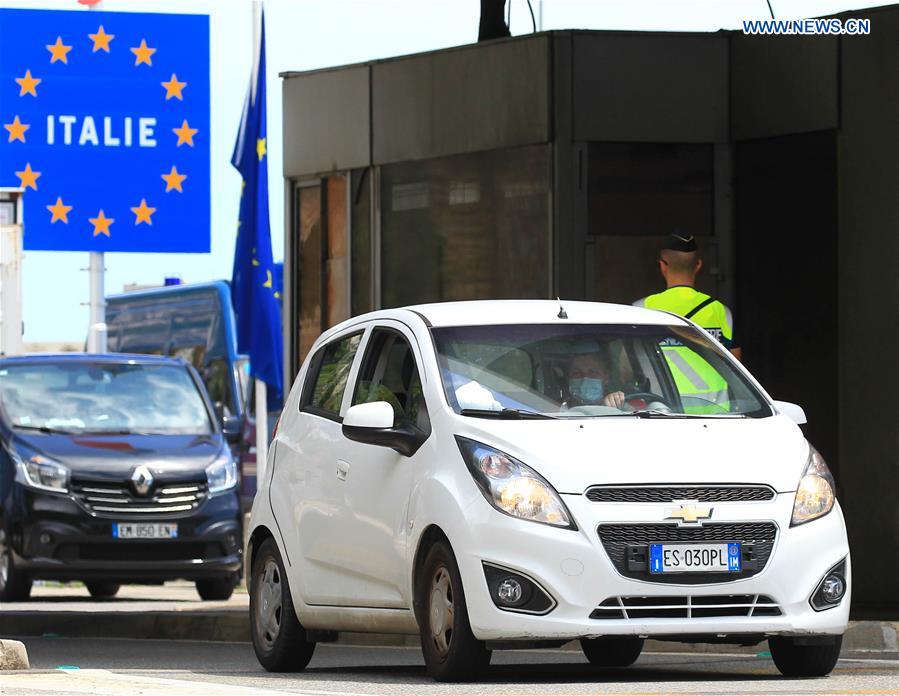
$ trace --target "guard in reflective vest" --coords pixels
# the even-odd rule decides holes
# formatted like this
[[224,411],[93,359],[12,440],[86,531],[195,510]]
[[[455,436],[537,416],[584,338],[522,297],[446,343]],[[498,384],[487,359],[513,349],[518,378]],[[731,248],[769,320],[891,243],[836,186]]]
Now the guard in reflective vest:
[[[667,286],[665,291],[637,300],[634,305],[654,309],[669,311],[689,319],[701,326],[732,352],[738,360],[741,356],[741,350],[734,342],[734,326],[731,311],[723,303],[695,289],[695,279],[702,266],[694,236],[672,234],[667,239],[660,253],[659,268]],[[687,412],[718,412],[729,409],[726,381],[704,359],[688,348],[681,346],[662,346],[681,397],[688,397],[684,407]]]

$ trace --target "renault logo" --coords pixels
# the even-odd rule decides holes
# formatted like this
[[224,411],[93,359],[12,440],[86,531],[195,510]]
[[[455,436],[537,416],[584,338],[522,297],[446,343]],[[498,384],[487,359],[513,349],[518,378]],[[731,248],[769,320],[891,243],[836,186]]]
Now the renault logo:
[[680,507],[667,509],[665,519],[673,519],[678,521],[678,526],[689,525],[687,524],[701,526],[703,520],[711,519],[713,508],[698,505],[698,501],[671,501],[675,503],[680,503]]
[[146,465],[141,465],[135,468],[131,476],[131,480],[133,487],[137,494],[142,495],[147,495],[155,479]]

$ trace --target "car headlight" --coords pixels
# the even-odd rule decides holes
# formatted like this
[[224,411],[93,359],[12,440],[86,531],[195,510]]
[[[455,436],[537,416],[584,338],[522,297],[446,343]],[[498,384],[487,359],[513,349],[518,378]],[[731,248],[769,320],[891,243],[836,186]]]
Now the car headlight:
[[12,449],[8,451],[16,467],[15,480],[20,483],[32,489],[63,493],[68,491],[69,469],[60,463],[41,455],[35,454],[27,458]]
[[835,500],[835,486],[833,477],[823,458],[810,444],[808,461],[796,491],[791,522],[791,526],[799,525],[816,519],[828,513],[833,507]]
[[566,507],[555,490],[535,471],[516,459],[496,449],[466,438],[455,436],[468,468],[486,499],[497,509],[506,514],[523,519],[576,530]]
[[206,468],[209,495],[212,495],[226,491],[236,486],[238,481],[237,466],[235,461],[230,452],[223,452],[219,457]]

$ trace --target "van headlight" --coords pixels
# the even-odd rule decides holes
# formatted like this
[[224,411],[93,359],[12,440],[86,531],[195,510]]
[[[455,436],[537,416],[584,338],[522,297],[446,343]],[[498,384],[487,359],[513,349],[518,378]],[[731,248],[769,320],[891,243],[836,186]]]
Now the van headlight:
[[36,454],[26,458],[11,448],[9,452],[16,468],[15,481],[33,489],[61,493],[67,492],[70,472],[68,468],[56,461],[41,455]]
[[219,457],[206,468],[206,472],[208,484],[208,493],[212,495],[226,491],[235,487],[238,481],[237,466],[234,458],[229,451],[222,453]]
[[833,477],[822,456],[809,444],[809,454],[807,464],[796,491],[791,522],[791,526],[799,525],[826,515],[833,507],[835,500],[835,486]]
[[516,459],[496,449],[466,438],[455,436],[462,455],[479,488],[486,498],[497,510],[514,517],[570,529],[576,528],[566,507],[553,487],[535,471]]

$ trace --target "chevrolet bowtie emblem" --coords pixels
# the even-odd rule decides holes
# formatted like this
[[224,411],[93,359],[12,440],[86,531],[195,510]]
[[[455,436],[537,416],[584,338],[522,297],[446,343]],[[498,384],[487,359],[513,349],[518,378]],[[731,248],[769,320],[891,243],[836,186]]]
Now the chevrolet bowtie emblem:
[[680,507],[666,509],[666,515],[665,519],[670,519],[679,520],[678,525],[692,524],[701,525],[703,520],[711,519],[713,508],[698,505],[698,501],[672,501],[675,503],[680,503]]

